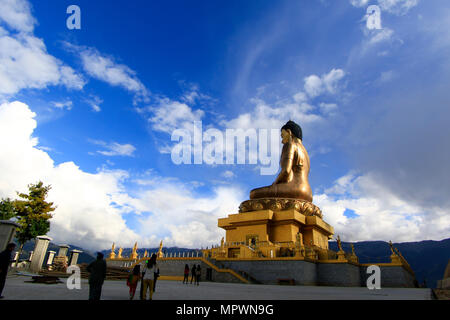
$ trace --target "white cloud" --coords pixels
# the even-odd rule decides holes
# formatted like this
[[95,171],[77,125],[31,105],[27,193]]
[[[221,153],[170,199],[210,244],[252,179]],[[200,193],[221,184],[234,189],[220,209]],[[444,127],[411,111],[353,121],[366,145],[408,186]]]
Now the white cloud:
[[157,105],[147,108],[152,113],[148,120],[154,130],[169,133],[176,129],[187,129],[190,133],[193,129],[193,125],[194,121],[200,121],[204,115],[204,111],[199,109],[194,110],[186,104],[181,102],[172,100],[168,98],[159,98]]
[[[378,4],[382,10],[396,15],[403,15],[407,14],[409,10],[418,5],[419,0],[378,0]],[[371,0],[350,0],[351,4],[356,7],[366,7],[370,4]]]
[[52,105],[57,108],[60,109],[64,109],[71,110],[73,105],[73,102],[69,100],[68,101],[60,102],[52,102]]
[[36,21],[32,15],[30,6],[27,1],[19,0],[15,1],[9,0],[0,0],[0,25],[3,23],[6,28],[20,32],[10,32],[6,29],[0,26],[0,95],[13,95],[23,89],[42,89],[52,85],[62,85],[70,89],[82,89],[85,83],[82,77],[71,68],[53,56],[48,53],[43,40],[34,36],[33,31]]
[[133,154],[136,149],[133,145],[129,144],[120,144],[116,142],[108,143],[98,140],[89,140],[93,143],[101,146],[105,148],[107,150],[101,150],[96,152],[98,153],[107,156],[133,156]]
[[31,7],[28,1],[24,0],[0,0],[0,22],[2,21],[8,25],[8,27],[21,32],[32,32],[36,23],[37,23],[31,13]]
[[0,169],[2,176],[0,183],[0,197],[16,197],[15,191],[26,192],[28,183],[34,183],[40,180],[52,186],[48,199],[56,204],[57,208],[51,221],[51,229],[49,235],[57,243],[68,243],[81,246],[88,249],[107,248],[120,233],[120,241],[129,245],[138,238],[137,234],[128,228],[122,215],[121,200],[129,197],[124,193],[121,183],[127,176],[126,172],[120,171],[100,171],[94,174],[85,172],[72,162],[66,162],[56,165],[47,153],[37,147],[38,139],[32,135],[36,126],[35,115],[24,103],[16,102],[0,104],[0,147],[2,151],[0,155]]
[[225,171],[220,175],[225,178],[230,179],[235,177],[235,175],[232,171],[228,170]]
[[238,207],[244,196],[241,191],[230,187],[223,187],[214,189],[212,196],[200,197],[192,193],[192,187],[178,181],[174,182],[159,181],[159,185],[138,195],[142,211],[151,211],[151,213],[138,219],[140,227],[140,233],[145,237],[157,239],[166,236],[163,243],[168,246],[173,246],[198,247],[207,245],[218,244],[225,232],[217,227],[217,219],[238,212]]
[[94,78],[105,82],[113,86],[119,86],[135,94],[134,99],[135,104],[138,102],[148,100],[149,93],[147,89],[137,76],[136,72],[124,64],[120,64],[115,62],[114,58],[101,54],[97,49],[88,47],[75,45],[65,42],[65,47],[69,50],[74,52],[80,56],[83,68],[88,75]]
[[337,104],[333,103],[320,103],[319,106],[322,113],[326,115],[332,115],[338,108]]
[[388,28],[384,28],[380,30],[371,30],[371,32],[369,32],[370,36],[369,42],[368,43],[369,45],[373,45],[390,40],[392,38],[394,31]]
[[304,78],[304,88],[309,97],[314,98],[320,95],[325,93],[332,94],[336,94],[338,90],[340,80],[344,78],[345,72],[341,69],[332,69],[329,73],[325,74],[320,77],[316,75],[311,75]]
[[369,4],[369,0],[350,0],[350,2],[353,6],[358,7],[364,7],[368,5]]
[[409,10],[418,5],[419,1],[420,0],[378,0],[378,3],[381,9],[390,13],[398,15],[403,15],[407,14]]
[[[450,217],[448,209],[429,206],[423,207],[413,204],[399,198],[381,183],[375,174],[368,173],[360,175],[352,172],[337,180],[335,184],[323,193],[314,196],[314,201],[322,210],[325,220],[335,227],[335,234],[339,234],[344,241],[391,240],[396,242],[417,241],[417,239],[427,239],[440,240],[448,237],[450,233]],[[357,216],[353,218],[349,218],[344,215],[346,210],[353,210]]]
[[[37,147],[38,139],[32,135],[36,126],[35,115],[24,103],[16,102],[0,104],[0,147],[3,151],[0,155],[0,169],[2,176],[0,183],[0,197],[16,197],[15,191],[27,191],[26,185],[40,180],[52,186],[48,199],[54,202],[57,208],[51,221],[51,229],[49,235],[55,243],[68,243],[92,250],[109,248],[113,241],[119,246],[132,246],[137,240],[140,247],[158,245],[160,240],[164,238],[164,245],[199,247],[218,243],[225,232],[217,227],[217,219],[236,212],[244,196],[241,190],[229,187],[215,188],[210,196],[200,197],[194,194],[192,184],[184,183],[175,178],[158,177],[152,172],[134,182],[135,194],[132,198],[122,185],[130,178],[128,172],[121,170],[100,170],[94,174],[85,172],[72,162],[66,162],[56,165],[47,153]],[[131,230],[126,223],[137,223],[136,230]],[[127,216],[133,212],[139,215],[136,219]],[[143,190],[138,190],[141,185]]]
[[103,102],[103,100],[97,96],[93,95],[92,94],[89,98],[85,99],[85,102],[90,105],[93,111],[96,112],[100,112],[101,110],[100,106]]
[[45,45],[42,40],[31,35],[23,34],[19,34],[14,36],[4,35],[0,37],[0,84],[0,94],[12,95],[25,88],[42,89],[50,85],[63,85],[70,89],[82,89],[85,83],[81,76],[76,74],[73,69],[65,65],[59,60],[47,53]]

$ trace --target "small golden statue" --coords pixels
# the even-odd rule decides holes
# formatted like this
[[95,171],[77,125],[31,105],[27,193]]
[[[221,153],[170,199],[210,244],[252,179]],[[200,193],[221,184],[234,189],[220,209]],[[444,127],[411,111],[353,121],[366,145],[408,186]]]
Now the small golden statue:
[[133,248],[130,258],[133,259],[137,259],[137,242],[136,242]]
[[394,250],[393,244],[391,240],[389,242],[390,249],[393,255],[397,255],[395,251]]
[[342,245],[339,235],[337,237],[337,243],[339,251],[343,251]]
[[110,259],[114,259],[116,255],[115,252],[115,243],[113,243],[112,246],[111,251],[109,257]]
[[147,250],[145,250],[144,255],[144,257],[148,257],[148,253]]
[[123,248],[120,248],[118,252],[117,258],[119,259],[124,257],[122,257]]
[[158,258],[162,258],[164,255],[162,251],[163,243],[162,239],[160,242],[159,249],[157,255]]
[[281,171],[271,186],[253,189],[250,193],[250,199],[273,198],[284,198],[299,199],[312,202],[312,191],[308,181],[308,177],[310,170],[310,160],[307,152],[302,143],[302,131],[300,126],[293,121],[289,120],[281,129],[281,134],[283,146],[280,163]]

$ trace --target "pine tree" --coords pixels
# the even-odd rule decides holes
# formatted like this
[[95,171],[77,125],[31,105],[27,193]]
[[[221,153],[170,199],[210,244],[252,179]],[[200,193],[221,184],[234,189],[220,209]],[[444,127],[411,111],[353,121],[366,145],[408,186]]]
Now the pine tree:
[[53,205],[53,202],[47,202],[45,200],[52,186],[44,186],[40,180],[37,184],[28,184],[29,194],[21,193],[17,193],[21,200],[15,200],[14,205],[19,226],[16,231],[16,237],[20,245],[19,250],[19,257],[22,252],[24,244],[28,241],[37,237],[37,236],[44,235],[50,230],[50,220],[52,217],[51,211],[52,212],[56,209]]

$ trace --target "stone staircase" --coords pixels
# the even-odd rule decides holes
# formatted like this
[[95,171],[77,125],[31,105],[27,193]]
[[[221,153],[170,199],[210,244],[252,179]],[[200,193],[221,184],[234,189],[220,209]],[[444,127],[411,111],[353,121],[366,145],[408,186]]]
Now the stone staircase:
[[[232,270],[241,276],[249,282],[249,283],[254,284],[261,284],[261,282],[260,282],[246,272],[241,270],[237,270],[231,269]],[[213,258],[206,258],[207,260],[218,268],[221,269],[230,269],[229,267],[225,267],[223,263]]]

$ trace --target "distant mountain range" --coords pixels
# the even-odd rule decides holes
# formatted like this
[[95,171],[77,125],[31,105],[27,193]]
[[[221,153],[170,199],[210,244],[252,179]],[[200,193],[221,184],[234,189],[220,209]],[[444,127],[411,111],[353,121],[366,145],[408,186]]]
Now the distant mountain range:
[[[425,280],[427,287],[435,288],[437,284],[437,280],[441,280],[444,274],[445,269],[450,258],[450,238],[439,241],[433,241],[429,240],[417,242],[394,243],[393,245],[397,248],[410,265],[415,274],[417,280],[421,285]],[[379,241],[354,242],[355,253],[359,258],[360,263],[383,262],[390,262],[391,251],[387,242]],[[351,252],[350,243],[342,242],[343,249],[347,252]],[[331,250],[337,251],[337,243],[330,241],[329,246]]]
[[[417,281],[421,284],[425,281],[427,286],[431,288],[435,288],[438,280],[442,279],[447,264],[450,258],[450,238],[439,241],[431,241],[431,240],[416,242],[394,243],[394,246],[399,250],[415,272]],[[355,253],[359,258],[360,263],[383,262],[390,262],[391,251],[387,242],[379,241],[354,242]],[[78,263],[89,263],[95,259],[96,253],[85,250],[82,248],[70,245],[69,251],[75,249],[84,251],[79,256]],[[191,249],[185,248],[172,247],[163,249],[163,253],[194,252],[200,249]],[[26,259],[30,251],[34,249],[34,239],[25,244],[23,253],[20,259]],[[148,253],[157,252],[159,248],[139,248],[136,252],[142,257],[146,249]],[[350,242],[342,242],[343,249],[347,252],[351,252]],[[128,256],[132,253],[132,248],[123,248],[123,256]],[[329,246],[331,250],[337,251],[337,243],[334,241],[330,241]],[[52,250],[58,252],[59,247],[51,242],[48,250]],[[109,254],[111,250],[102,250],[106,258]]]

